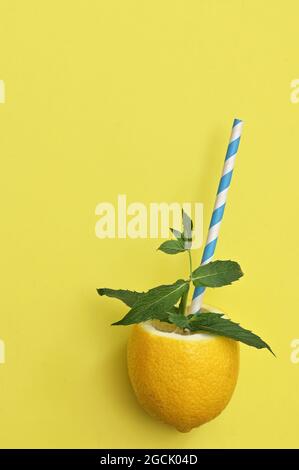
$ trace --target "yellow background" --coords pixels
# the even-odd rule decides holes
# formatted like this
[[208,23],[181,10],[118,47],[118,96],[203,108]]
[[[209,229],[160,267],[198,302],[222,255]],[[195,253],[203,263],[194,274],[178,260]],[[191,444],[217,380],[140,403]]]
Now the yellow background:
[[[298,1],[182,0],[121,1],[72,0],[0,0],[0,78],[6,83],[6,104],[0,106],[1,293],[0,302],[0,336],[6,343],[6,363],[0,366],[0,447],[287,447],[298,446],[299,402],[298,398],[299,366],[290,363],[290,341],[299,336],[298,299],[298,225],[297,218],[299,151],[298,131],[299,105],[290,103],[290,81],[299,77],[298,42]],[[184,256],[170,257],[154,251],[161,240],[98,240],[95,235],[95,206],[102,201],[116,202],[117,194],[127,194],[128,202],[201,201],[205,206],[205,231],[210,216],[233,117],[244,119],[245,126],[216,257],[238,259],[246,276],[233,286],[208,292],[205,300],[229,312],[233,319],[254,330],[270,343],[278,357],[243,346],[239,384],[229,407],[218,419],[188,434],[181,434],[147,416],[136,403],[126,376],[125,345],[131,329],[108,326],[126,312],[119,302],[97,297],[95,289],[100,286],[146,289],[158,283],[167,283],[187,274],[187,261]],[[201,255],[197,251],[194,262],[198,263]]]

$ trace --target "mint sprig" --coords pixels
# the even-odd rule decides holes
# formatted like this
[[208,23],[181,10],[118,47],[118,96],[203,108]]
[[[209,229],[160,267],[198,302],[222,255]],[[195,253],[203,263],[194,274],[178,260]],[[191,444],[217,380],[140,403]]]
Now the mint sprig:
[[175,254],[183,252],[190,250],[192,245],[193,223],[189,215],[182,210],[182,232],[171,227],[170,230],[176,239],[175,240],[171,240],[164,242],[159,246],[158,250],[159,250],[167,254]]
[[193,224],[189,215],[182,211],[182,232],[173,228],[170,229],[175,238],[161,244],[158,250],[171,255],[187,251],[189,262],[189,279],[180,279],[171,284],[155,287],[146,292],[139,292],[127,290],[103,288],[97,289],[98,295],[117,298],[130,307],[129,312],[120,320],[112,325],[129,325],[155,319],[172,324],[191,333],[205,331],[217,335],[228,337],[259,349],[266,348],[274,354],[269,345],[258,336],[249,330],[245,329],[238,324],[226,318],[221,314],[213,312],[199,312],[186,316],[188,293],[192,282],[195,287],[216,288],[231,284],[241,278],[243,274],[240,266],[237,262],[229,260],[219,260],[200,266],[192,271],[192,259],[191,252],[193,229]]

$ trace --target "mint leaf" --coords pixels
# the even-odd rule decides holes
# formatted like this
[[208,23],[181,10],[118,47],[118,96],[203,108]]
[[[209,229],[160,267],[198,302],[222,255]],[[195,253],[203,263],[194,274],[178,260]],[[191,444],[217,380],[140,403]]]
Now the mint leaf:
[[[131,307],[145,294],[145,292],[141,292],[126,290],[117,290],[106,288],[100,288],[96,290],[100,296],[106,295],[106,296],[118,299],[122,301],[127,305]],[[161,321],[168,321],[168,318],[171,313],[178,313],[178,308],[174,306],[163,313],[159,316]]]
[[217,335],[228,337],[259,349],[266,348],[274,355],[272,348],[258,336],[249,330],[245,329],[238,324],[228,319],[223,318],[223,314],[209,312],[207,313],[197,313],[193,315],[189,315],[188,317],[189,328],[193,331],[203,330]]
[[186,309],[187,309],[188,295],[190,286],[190,282],[189,281],[187,288],[183,294],[181,298],[179,306],[178,311],[181,315],[185,315]]
[[185,238],[191,238],[192,234],[193,226],[193,222],[189,215],[182,209],[182,213],[183,225],[184,231],[186,230],[190,236]]
[[188,328],[190,330],[188,318],[185,316],[179,313],[177,313],[171,312],[170,314],[169,312],[168,320],[169,322],[174,324],[178,327],[182,329]]
[[139,292],[127,290],[117,290],[106,288],[101,288],[97,289],[97,291],[100,296],[106,296],[118,299],[120,300],[130,307],[134,307],[132,306],[146,293],[142,292]]
[[188,287],[188,281],[182,280],[178,280],[174,284],[168,285],[164,285],[151,289],[142,296],[127,314],[119,321],[112,325],[127,325],[135,323],[139,323],[151,319],[164,319],[167,311],[176,304]]
[[190,249],[192,244],[192,236],[193,224],[192,220],[187,213],[182,210],[183,228],[183,236],[185,243],[184,242],[185,249]]
[[180,253],[185,251],[184,244],[182,241],[176,240],[168,240],[161,244],[159,248],[157,249],[165,253],[170,254],[175,254]]
[[208,263],[209,264],[199,266],[192,274],[192,278],[193,284],[197,287],[201,286],[206,287],[218,287],[231,284],[234,281],[238,280],[243,274],[239,264],[236,262],[228,260],[229,261],[216,261]]
[[170,312],[167,320],[182,329],[188,329],[193,333],[201,331],[205,331],[215,335],[227,337],[244,343],[258,349],[266,348],[274,355],[275,355],[269,345],[258,336],[249,330],[245,329],[238,324],[229,319],[223,318],[223,314],[210,312],[204,313],[197,313],[193,315],[189,315],[186,317],[177,312]]
[[[174,314],[178,314],[179,310],[178,307],[174,306],[168,309],[163,313],[159,314],[159,318],[157,318],[161,321],[170,323],[169,322],[169,316]],[[155,317],[152,319],[156,319]]]
[[170,230],[177,240],[181,240],[183,238],[183,234],[179,231],[173,228],[170,228]]
[[163,252],[169,254],[175,254],[180,253],[186,251],[190,249],[192,244],[192,233],[193,225],[192,221],[188,215],[182,209],[183,227],[183,233],[177,230],[172,228],[170,230],[174,236],[175,236],[176,240],[170,240],[162,243],[158,249]]

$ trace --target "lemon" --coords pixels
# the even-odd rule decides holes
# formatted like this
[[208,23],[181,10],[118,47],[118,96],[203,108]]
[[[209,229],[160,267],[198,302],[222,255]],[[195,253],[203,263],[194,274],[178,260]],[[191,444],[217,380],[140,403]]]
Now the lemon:
[[187,432],[217,417],[223,410],[231,399],[238,378],[239,362],[239,343],[231,339],[202,332],[187,335],[182,331],[169,324],[156,321],[148,321],[133,326],[132,333],[129,339],[127,351],[128,372],[134,391],[141,406],[151,415],[158,418],[182,432]]

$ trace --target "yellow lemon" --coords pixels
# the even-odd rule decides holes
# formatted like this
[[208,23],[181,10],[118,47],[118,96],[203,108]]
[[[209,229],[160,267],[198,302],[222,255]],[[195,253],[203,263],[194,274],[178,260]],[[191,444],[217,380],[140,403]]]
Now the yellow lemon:
[[181,330],[176,329],[171,325],[157,321],[147,321],[133,326],[132,333],[129,339],[127,352],[128,370],[130,379],[137,398],[142,407],[151,415],[173,426],[181,432],[186,432],[211,420],[220,414],[229,402],[237,382],[239,365],[239,343],[231,339],[202,332],[187,335]]

